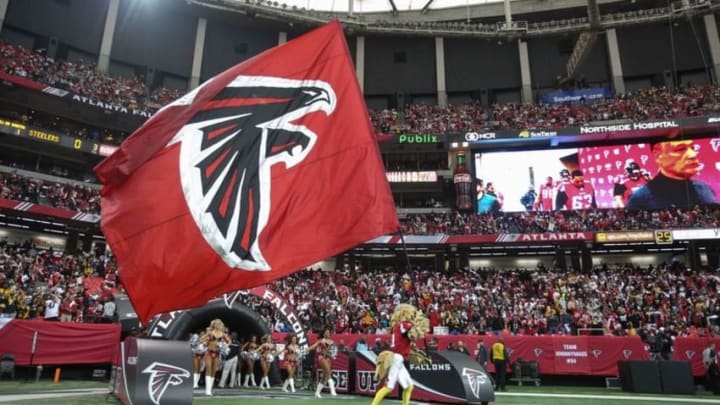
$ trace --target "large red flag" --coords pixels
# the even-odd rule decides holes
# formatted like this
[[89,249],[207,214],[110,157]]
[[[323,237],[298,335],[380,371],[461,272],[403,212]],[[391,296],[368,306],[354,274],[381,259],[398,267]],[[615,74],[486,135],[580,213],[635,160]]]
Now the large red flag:
[[121,278],[141,320],[146,321],[156,313],[202,305],[224,292],[257,286],[286,275],[400,227],[363,99],[356,81],[340,24],[334,21],[299,38],[265,52],[218,75],[155,114],[114,153],[94,169],[104,185],[102,203],[102,229],[119,262]]

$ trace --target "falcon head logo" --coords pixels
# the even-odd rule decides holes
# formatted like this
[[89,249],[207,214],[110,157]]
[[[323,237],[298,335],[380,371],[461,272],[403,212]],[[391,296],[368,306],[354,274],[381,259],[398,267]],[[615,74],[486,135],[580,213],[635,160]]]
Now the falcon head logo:
[[714,152],[718,152],[718,151],[720,148],[720,138],[714,138],[710,140],[711,146]]
[[462,376],[466,378],[469,386],[473,394],[478,399],[480,394],[480,386],[485,384],[488,382],[488,378],[487,374],[479,370],[471,369],[467,368],[463,368],[462,372]]
[[543,353],[543,349],[539,348],[535,348],[534,351],[534,353],[536,357],[541,357],[539,356]]
[[[287,170],[299,164],[310,154],[318,136],[307,124],[315,119],[315,112],[329,116],[334,112],[337,102],[335,92],[328,83],[321,81],[296,80],[274,77],[241,75],[237,77],[188,122],[176,135],[170,144],[180,142],[180,174],[183,192],[190,212],[204,238],[229,267],[255,271],[270,271],[270,266],[263,254],[259,240],[270,216],[272,182],[271,171],[273,166],[280,164]],[[195,97],[192,93],[185,97]]]
[[691,350],[686,350],[685,354],[686,354],[687,359],[690,360],[694,357],[695,351]]
[[598,349],[595,349],[591,351],[593,355],[596,359],[599,358],[602,353],[602,350]]
[[158,362],[154,362],[142,371],[143,374],[149,374],[148,387],[148,394],[153,404],[158,405],[169,386],[177,386],[183,383],[183,380],[190,378],[190,373],[188,370],[167,364]]
[[623,355],[625,359],[629,359],[631,356],[633,352],[633,351],[629,349],[625,349],[624,351],[623,349]]

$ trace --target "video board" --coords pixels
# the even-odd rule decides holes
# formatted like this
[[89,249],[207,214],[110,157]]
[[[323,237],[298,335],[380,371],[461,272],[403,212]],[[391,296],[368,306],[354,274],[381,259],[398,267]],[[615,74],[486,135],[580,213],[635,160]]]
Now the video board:
[[720,199],[720,137],[688,140],[675,140],[653,143],[643,143],[525,151],[473,153],[473,168],[476,187],[476,212],[481,213],[497,211],[511,212],[543,210],[548,211],[598,208],[655,209],[674,206],[685,207],[701,204],[717,204]]

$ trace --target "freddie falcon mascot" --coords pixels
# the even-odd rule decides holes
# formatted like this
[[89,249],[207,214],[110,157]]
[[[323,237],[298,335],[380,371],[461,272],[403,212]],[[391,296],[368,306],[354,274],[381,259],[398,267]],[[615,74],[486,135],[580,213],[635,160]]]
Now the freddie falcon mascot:
[[391,318],[392,341],[391,339],[391,351],[384,351],[378,355],[375,376],[376,381],[381,381],[387,377],[386,385],[378,390],[371,405],[379,405],[383,398],[391,392],[398,382],[402,388],[402,405],[409,405],[413,388],[412,382],[409,372],[403,362],[408,359],[413,364],[426,364],[430,362],[426,354],[415,347],[415,339],[423,338],[429,329],[429,321],[422,312],[408,304],[398,304]]

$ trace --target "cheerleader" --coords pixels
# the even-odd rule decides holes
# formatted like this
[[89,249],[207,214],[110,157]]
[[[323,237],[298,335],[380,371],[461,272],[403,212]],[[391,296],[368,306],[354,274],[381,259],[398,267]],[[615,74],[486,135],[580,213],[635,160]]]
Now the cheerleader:
[[315,395],[316,398],[322,398],[320,393],[324,387],[324,383],[328,384],[332,396],[336,396],[335,384],[331,377],[331,361],[334,359],[335,347],[334,341],[330,339],[330,330],[325,330],[322,338],[317,340],[308,350],[316,350],[316,362],[321,370],[321,376],[316,388]]
[[205,345],[200,342],[200,335],[197,333],[193,333],[190,337],[191,348],[193,355],[193,388],[195,389],[200,388],[198,384],[204,363],[204,359],[207,348]]
[[226,329],[223,323],[220,319],[214,319],[210,324],[210,326],[200,338],[200,342],[207,345],[207,352],[205,356],[205,390],[207,396],[212,396],[212,389],[220,358],[220,350],[222,345],[228,345],[231,341],[230,336],[226,333]]
[[253,335],[247,343],[243,347],[243,356],[246,373],[245,376],[244,387],[249,387],[249,382],[251,382],[253,387],[257,386],[254,375],[255,362],[258,357],[256,350],[258,346],[257,343],[257,337]]
[[260,364],[262,372],[262,376],[260,386],[261,389],[270,388],[269,377],[270,368],[274,359],[275,350],[275,346],[271,335],[265,335],[261,340],[261,345],[256,350],[260,358]]
[[283,385],[283,391],[288,393],[288,386],[291,392],[295,393],[294,380],[294,376],[296,375],[299,353],[299,347],[297,343],[297,337],[293,334],[289,334],[285,337],[286,345],[284,352],[284,360],[288,375]]

